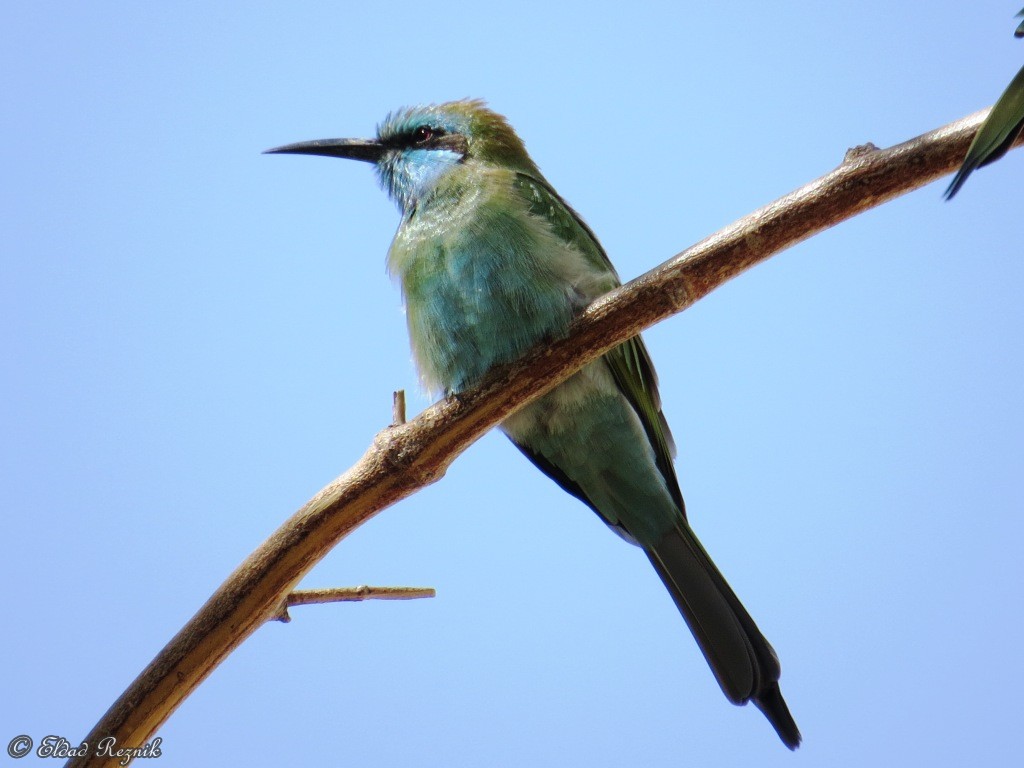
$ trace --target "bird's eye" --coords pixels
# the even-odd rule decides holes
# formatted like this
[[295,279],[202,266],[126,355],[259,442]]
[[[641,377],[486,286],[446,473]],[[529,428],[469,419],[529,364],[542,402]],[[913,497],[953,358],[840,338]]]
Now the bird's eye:
[[413,135],[413,141],[417,144],[424,144],[434,137],[435,131],[432,127],[425,125],[421,125],[414,130]]

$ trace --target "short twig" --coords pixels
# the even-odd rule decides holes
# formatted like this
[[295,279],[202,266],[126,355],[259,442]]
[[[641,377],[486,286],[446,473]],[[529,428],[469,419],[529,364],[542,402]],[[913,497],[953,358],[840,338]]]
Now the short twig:
[[305,590],[296,590],[287,595],[278,613],[270,618],[287,623],[291,620],[288,610],[291,606],[337,602],[360,601],[372,599],[393,600],[403,600],[435,597],[437,592],[434,588],[422,587],[378,587],[362,585],[355,587],[347,587]]
[[393,415],[392,426],[400,426],[406,424],[406,413],[405,390],[398,390],[393,392]]

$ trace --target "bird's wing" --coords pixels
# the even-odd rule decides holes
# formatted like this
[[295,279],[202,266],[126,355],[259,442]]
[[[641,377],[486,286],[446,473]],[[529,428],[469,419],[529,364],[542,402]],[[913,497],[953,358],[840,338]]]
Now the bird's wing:
[[1024,128],[1024,67],[1015,77],[994,105],[990,114],[980,128],[969,148],[963,163],[953,179],[945,194],[946,199],[951,199],[974,170],[1003,157]]
[[[675,445],[666,420],[662,412],[656,373],[648,352],[640,336],[635,336],[605,354],[602,358],[609,368],[618,387],[639,417],[655,453],[656,464],[681,512],[685,509],[672,459],[675,454]],[[607,255],[592,231],[577,213],[543,180],[518,172],[515,186],[530,213],[545,220],[557,236],[580,253],[594,267],[607,273],[609,278],[606,291],[621,284]],[[530,456],[549,476],[553,476],[550,470],[540,465],[534,457]],[[579,497],[579,492],[562,484],[563,488]],[[592,300],[597,296],[587,296]]]
[[639,416],[655,452],[656,464],[680,510],[686,512],[672,461],[676,451],[670,430],[661,408],[660,397],[657,388],[657,376],[647,350],[641,338],[636,336],[606,353],[603,359],[608,365],[618,386]]
[[587,496],[583,489],[561,469],[540,452],[534,450],[526,443],[518,441],[510,435],[509,438],[516,447],[540,470],[566,492],[580,500],[601,517],[601,512]]

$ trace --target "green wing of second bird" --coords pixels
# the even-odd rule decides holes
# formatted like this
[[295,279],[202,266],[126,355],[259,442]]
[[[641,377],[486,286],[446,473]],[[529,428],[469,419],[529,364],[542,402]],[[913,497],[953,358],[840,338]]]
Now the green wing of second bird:
[[[945,199],[952,199],[973,171],[1001,158],[1010,148],[1024,129],[1024,67],[1022,67],[992,108],[990,115],[982,125],[969,148],[966,157],[945,193]],[[1014,32],[1016,37],[1024,37],[1024,21]],[[1017,15],[1024,17],[1024,9]]]

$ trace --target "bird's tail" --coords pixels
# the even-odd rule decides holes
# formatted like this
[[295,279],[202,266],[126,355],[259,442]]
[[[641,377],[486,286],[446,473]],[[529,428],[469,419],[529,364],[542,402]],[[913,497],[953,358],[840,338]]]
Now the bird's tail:
[[778,683],[781,669],[776,654],[714,564],[686,522],[682,521],[654,545],[644,549],[690,628],[727,698],[738,706],[752,701],[765,715],[787,747],[794,750],[801,741],[800,732],[782,696]]

